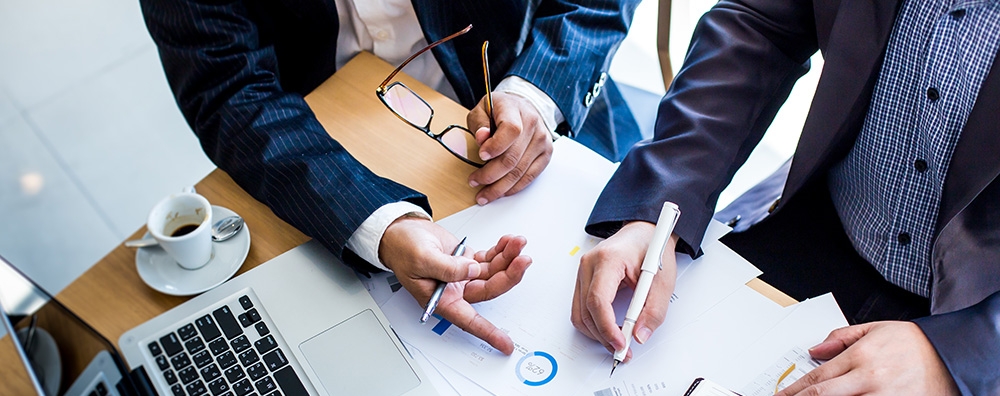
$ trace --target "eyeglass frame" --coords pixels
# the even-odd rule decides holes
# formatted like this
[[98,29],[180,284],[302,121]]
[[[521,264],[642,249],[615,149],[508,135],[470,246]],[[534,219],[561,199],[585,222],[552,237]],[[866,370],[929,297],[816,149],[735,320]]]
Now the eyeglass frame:
[[[388,75],[376,89],[376,95],[391,113],[401,120],[419,130],[436,141],[452,155],[470,165],[481,169],[485,164],[475,162],[453,151],[443,140],[443,136],[453,129],[460,129],[470,134],[474,140],[476,135],[466,127],[455,124],[450,125],[441,132],[437,134],[432,133],[430,129],[434,114],[434,108],[422,97],[403,83],[398,81],[388,84],[406,65],[419,56],[437,46],[469,32],[473,28],[471,24],[461,30],[434,42],[407,58]],[[427,124],[423,126],[416,125],[402,116],[386,102],[385,95],[390,90],[397,85],[401,86],[411,93],[418,99],[425,104],[430,111]],[[493,111],[490,78],[487,53],[488,41],[485,41],[482,48],[482,56],[486,87],[486,110],[490,123],[490,137],[497,130],[493,115]]]

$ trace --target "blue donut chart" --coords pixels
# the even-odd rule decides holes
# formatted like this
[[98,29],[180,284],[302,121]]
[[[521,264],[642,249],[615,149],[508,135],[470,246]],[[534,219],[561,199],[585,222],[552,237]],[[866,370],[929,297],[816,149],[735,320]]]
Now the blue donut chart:
[[[519,360],[515,372],[519,380],[526,385],[531,386],[539,386],[547,384],[556,376],[558,367],[556,360],[552,355],[542,351],[535,351],[527,354]],[[525,360],[535,356],[545,358],[552,366],[550,374],[544,379],[537,381],[531,381],[526,379],[522,374],[520,369]]]

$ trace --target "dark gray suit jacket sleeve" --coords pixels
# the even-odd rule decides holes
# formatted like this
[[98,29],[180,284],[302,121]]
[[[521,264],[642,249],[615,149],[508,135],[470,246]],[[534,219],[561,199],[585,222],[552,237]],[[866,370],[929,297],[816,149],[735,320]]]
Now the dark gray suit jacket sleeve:
[[761,0],[731,1],[723,0],[704,16],[697,26],[684,64],[660,105],[652,141],[641,142],[630,151],[600,197],[588,221],[587,232],[599,236],[609,236],[619,229],[624,221],[637,220],[655,222],[664,201],[677,202],[683,214],[675,230],[684,243],[680,247],[692,254],[699,252],[702,237],[713,214],[719,195],[759,141],[796,80],[806,71],[808,59],[818,48],[810,3]]
[[1000,291],[974,306],[946,314],[940,314],[914,320],[932,343],[956,382],[963,395],[1000,395]]
[[278,80],[276,56],[272,47],[262,43],[258,30],[241,1],[142,0],[141,4],[148,28],[157,45],[168,80],[183,114],[199,138],[205,152],[217,166],[227,172],[243,189],[268,206],[281,218],[322,243],[340,258],[349,237],[370,214],[386,203],[409,200],[430,210],[426,197],[394,182],[374,175],[326,133],[300,95],[283,91]]

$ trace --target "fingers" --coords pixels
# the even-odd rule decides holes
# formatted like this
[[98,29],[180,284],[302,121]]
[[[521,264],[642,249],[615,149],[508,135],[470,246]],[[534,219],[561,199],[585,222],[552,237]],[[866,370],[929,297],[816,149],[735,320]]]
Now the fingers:
[[[849,372],[851,367],[848,358],[838,358],[826,362],[802,377],[775,395],[789,396],[798,394],[809,388],[814,388],[809,392],[814,392],[820,390],[830,385],[823,383],[829,380],[843,376]],[[805,393],[817,395],[826,393],[809,393]]]
[[496,246],[481,254],[477,254],[477,258],[481,258],[489,261],[481,264],[487,266],[479,278],[471,281],[465,287],[465,299],[472,303],[492,299],[508,291],[514,286],[519,283],[532,261],[529,257],[520,255],[527,242],[525,237],[507,235],[500,238]]
[[793,393],[786,393],[791,386],[775,395],[806,395],[845,396],[863,394],[867,392],[870,388],[863,378],[857,372],[851,371],[843,375],[824,381],[814,384]]
[[824,341],[809,350],[810,355],[814,358],[822,360],[826,360],[834,358],[856,342],[863,336],[868,333],[874,323],[866,323],[864,324],[845,327],[832,331]]
[[509,95],[495,94],[495,116],[497,128],[493,136],[489,138],[488,120],[479,105],[467,118],[470,122],[470,129],[475,128],[477,141],[481,142],[480,157],[490,161],[480,169],[469,175],[470,186],[486,186],[476,195],[477,204],[483,205],[503,196],[518,192],[531,183],[549,163],[552,151],[551,139],[541,120],[537,110],[523,99]]
[[672,294],[674,289],[676,277],[676,266],[671,264],[669,270],[665,262],[664,268],[658,275],[653,278],[653,283],[651,287],[642,311],[636,321],[634,337],[637,342],[644,344],[650,337],[653,333],[664,321]]
[[624,277],[614,271],[603,270],[595,272],[590,287],[590,293],[586,300],[587,308],[593,321],[593,326],[597,331],[599,339],[606,347],[610,346],[612,351],[624,348],[625,344],[624,336],[617,324],[612,304],[617,293],[618,288]]
[[424,278],[429,278],[439,280],[445,282],[457,282],[472,279],[476,279],[484,271],[481,265],[474,260],[464,256],[452,256],[439,252],[429,252],[430,257],[426,257],[422,260],[424,264],[415,269],[413,276]]
[[489,160],[500,157],[513,147],[520,139],[521,132],[526,129],[531,130],[538,121],[538,117],[524,117],[526,110],[522,99],[514,96],[501,93],[494,93],[494,120],[496,124],[496,129],[492,137],[489,136],[489,120],[483,110],[481,118],[477,118],[478,124],[469,124],[470,130],[476,131],[477,141],[485,128],[485,136],[490,138],[481,142],[479,155],[484,160]]
[[501,331],[489,321],[477,313],[473,307],[466,301],[460,298],[451,298],[446,301],[443,299],[436,312],[448,321],[476,337],[483,340],[493,347],[505,354],[510,355],[513,351],[513,343],[507,334]]
[[495,274],[488,279],[484,280],[472,280],[466,284],[464,298],[471,303],[475,303],[492,299],[497,297],[510,290],[521,281],[525,272],[532,262],[530,258],[526,256],[518,256],[512,260],[506,270]]
[[656,329],[663,323],[673,293],[676,280],[676,261],[675,248],[679,237],[674,233],[667,242],[661,255],[661,262],[662,266],[660,272],[655,276],[642,311],[636,321],[634,336],[635,340],[641,344],[645,343]]

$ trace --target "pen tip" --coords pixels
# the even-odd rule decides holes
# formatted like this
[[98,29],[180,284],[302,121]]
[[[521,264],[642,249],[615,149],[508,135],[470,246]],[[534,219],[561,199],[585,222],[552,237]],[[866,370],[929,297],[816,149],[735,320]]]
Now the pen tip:
[[610,375],[609,373],[609,377],[610,379],[617,366],[620,362],[621,361],[615,360],[613,363],[612,369]]
[[420,322],[421,324],[425,324],[429,318],[429,317],[430,316],[425,313],[421,315]]

